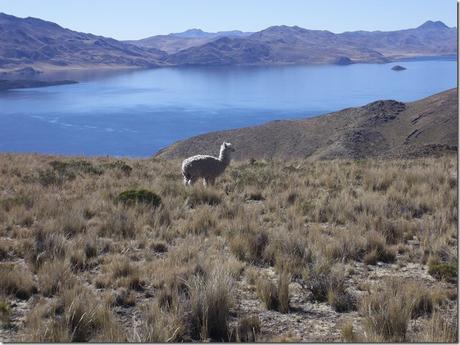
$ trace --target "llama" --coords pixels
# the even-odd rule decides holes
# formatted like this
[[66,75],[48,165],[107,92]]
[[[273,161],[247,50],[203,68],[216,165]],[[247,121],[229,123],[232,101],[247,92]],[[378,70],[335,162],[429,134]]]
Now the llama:
[[182,173],[184,177],[184,185],[192,185],[197,179],[202,178],[204,179],[203,184],[205,186],[214,184],[216,178],[223,173],[230,162],[230,153],[235,151],[231,144],[224,141],[220,148],[220,153],[218,158],[207,155],[198,155],[190,157],[184,160],[182,164]]

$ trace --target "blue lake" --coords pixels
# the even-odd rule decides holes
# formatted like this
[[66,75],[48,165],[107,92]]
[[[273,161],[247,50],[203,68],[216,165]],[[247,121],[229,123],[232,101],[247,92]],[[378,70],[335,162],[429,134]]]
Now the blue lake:
[[58,77],[79,80],[77,84],[32,89],[14,90],[0,93],[0,152],[34,152],[79,155],[109,155],[143,157],[152,155],[161,148],[183,139],[211,131],[235,128],[259,124],[272,120],[303,118],[354,106],[359,106],[380,99],[394,99],[406,102],[413,101],[457,86],[457,66],[455,60],[401,61],[407,70],[400,72],[390,70],[397,63],[385,64],[358,64],[346,66],[321,65],[316,66],[194,68],[167,68],[106,74],[62,75]]

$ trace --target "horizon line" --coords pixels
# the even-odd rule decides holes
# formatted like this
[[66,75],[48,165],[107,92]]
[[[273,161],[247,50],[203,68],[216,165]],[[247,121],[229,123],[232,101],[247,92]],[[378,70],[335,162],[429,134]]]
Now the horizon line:
[[92,34],[98,36],[114,39],[118,41],[134,41],[157,36],[166,36],[176,34],[180,34],[185,33],[192,30],[199,30],[204,33],[215,34],[222,32],[237,31],[244,33],[251,33],[251,34],[263,31],[273,27],[286,27],[295,28],[295,27],[307,30],[316,31],[325,31],[330,32],[337,35],[345,33],[356,32],[390,32],[414,29],[416,29],[422,26],[427,23],[440,23],[451,29],[457,28],[457,26],[449,26],[441,20],[426,19],[422,24],[415,27],[403,28],[392,30],[364,30],[360,29],[337,32],[325,29],[310,29],[300,26],[296,24],[292,25],[281,24],[271,25],[263,29],[255,31],[245,31],[237,28],[220,30],[218,31],[207,31],[200,28],[195,27],[187,29],[183,31],[177,32],[172,32],[165,34],[154,34],[140,38],[120,39],[113,36],[108,36],[97,34],[99,33],[81,31],[67,27],[60,23],[49,20],[31,16],[23,17],[18,16],[6,13],[0,11],[0,15],[4,15],[24,20],[31,19],[39,20],[50,23],[56,24],[62,28],[77,32],[88,34]]

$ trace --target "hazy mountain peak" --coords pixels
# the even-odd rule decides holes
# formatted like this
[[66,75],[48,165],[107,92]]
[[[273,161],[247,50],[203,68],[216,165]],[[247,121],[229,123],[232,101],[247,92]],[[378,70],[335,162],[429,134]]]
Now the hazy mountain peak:
[[180,33],[175,33],[171,34],[171,36],[182,37],[192,38],[197,37],[205,37],[211,35],[213,35],[212,34],[196,28],[192,28]]
[[433,21],[429,20],[427,21],[418,27],[418,28],[425,29],[445,29],[449,28],[448,26],[441,21]]

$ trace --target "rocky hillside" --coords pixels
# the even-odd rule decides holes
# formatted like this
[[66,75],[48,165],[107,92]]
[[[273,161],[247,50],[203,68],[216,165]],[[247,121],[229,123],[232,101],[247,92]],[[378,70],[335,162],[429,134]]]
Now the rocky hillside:
[[372,32],[360,31],[337,34],[327,31],[309,30],[295,26],[274,26],[253,34],[247,37],[223,37],[206,44],[189,48],[168,56],[166,61],[175,65],[234,65],[309,64],[346,64],[362,62],[380,63],[407,57],[422,56],[434,56],[455,55],[457,48],[457,39],[456,28],[450,28],[441,22],[429,21],[418,27],[411,29],[387,32],[376,31]]
[[109,38],[78,32],[63,28],[57,24],[35,18],[20,18],[0,13],[0,69],[9,69],[26,66],[33,66],[44,70],[61,68],[116,67],[122,66],[153,67],[158,66],[159,62],[166,54],[162,51],[151,48],[141,48]]
[[452,89],[415,102],[404,103],[393,100],[381,100],[356,108],[349,108],[333,113],[303,120],[284,121],[274,121],[259,126],[216,132],[198,136],[177,143],[158,152],[157,156],[169,159],[180,158],[196,154],[216,154],[219,146],[224,140],[232,143],[238,151],[234,153],[236,159],[264,159],[277,158],[281,159],[302,158],[322,159],[341,158],[394,157],[409,157],[432,154],[441,151],[456,151],[458,143],[458,124],[457,89]]

